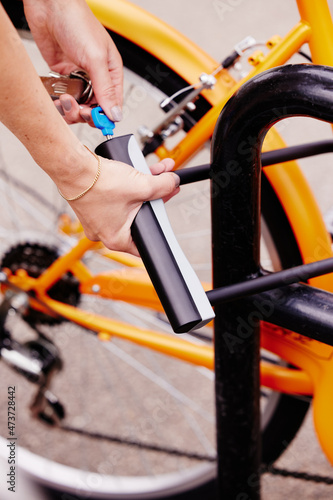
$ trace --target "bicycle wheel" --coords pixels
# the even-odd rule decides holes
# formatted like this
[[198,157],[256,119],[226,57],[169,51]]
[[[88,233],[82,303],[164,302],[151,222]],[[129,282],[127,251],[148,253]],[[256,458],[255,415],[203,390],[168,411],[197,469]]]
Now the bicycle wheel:
[[[100,498],[183,498],[190,494],[192,499],[213,493],[215,468],[213,376],[210,372],[115,339],[110,343],[101,343],[92,335],[71,324],[50,325],[44,322],[38,330],[59,348],[64,368],[54,379],[52,389],[64,405],[67,415],[64,425],[51,427],[32,418],[27,411],[35,390],[30,382],[0,363],[3,385],[15,385],[18,389],[20,465],[40,482],[62,493]],[[29,272],[41,272],[55,245],[60,253],[72,243],[66,236],[54,236],[57,216],[65,207],[59,196],[53,194],[53,187],[34,165],[20,171],[5,156],[0,163],[3,186],[3,206],[1,212],[1,253],[6,255],[6,261],[15,260]],[[122,40],[116,39],[126,64],[125,106],[130,110],[130,129],[135,129],[142,124],[142,117],[156,121],[158,110],[156,103],[180,88],[185,83],[169,70],[162,82],[145,81],[142,69],[159,67],[163,72],[161,64],[146,53],[125,42],[129,56],[123,51]],[[269,461],[278,454],[300,425],[308,404],[302,401],[269,391],[263,394],[263,444]],[[143,325],[154,325],[155,330],[169,330],[162,317],[124,304],[111,304],[93,297],[82,298],[82,306]],[[198,196],[202,196],[200,206],[185,206],[193,197],[188,189],[182,210],[173,205],[171,212],[180,213],[192,223],[195,215],[195,231],[191,231],[180,241],[201,240],[208,244],[209,236],[204,208],[210,205],[202,189],[197,187]],[[275,240],[276,252],[284,266],[290,260],[290,249],[294,249],[293,260],[300,258],[287,220],[275,215],[274,224],[284,235],[285,249],[279,237]],[[35,329],[14,314],[5,325],[21,343],[36,337]],[[88,256],[94,269],[107,267],[105,259],[92,253]],[[77,127],[90,143],[98,140],[87,127]],[[210,267],[194,259],[194,266],[201,275],[206,275]],[[3,440],[7,437],[7,429],[2,427],[0,451],[6,450]],[[198,105],[196,115],[188,117],[187,128],[201,115]],[[288,426],[275,427],[274,420],[279,424],[286,414],[288,418]],[[198,210],[204,221],[203,229],[197,230]],[[268,205],[272,208],[274,197],[268,196]],[[210,342],[208,332],[200,341]],[[29,256],[34,253],[39,255],[37,262]],[[36,196],[35,185],[43,195]],[[1,415],[1,423],[6,422],[5,415]],[[273,437],[276,444],[274,452],[272,446]],[[203,100],[202,111],[208,105]],[[152,107],[146,103],[152,99]],[[183,218],[177,221],[183,226]]]
[[[262,257],[262,266],[267,269],[277,270],[298,265],[302,263],[300,252],[292,230],[285,213],[267,177],[263,174],[262,187],[262,198],[263,232],[261,253]],[[270,393],[270,401],[262,418],[263,440],[263,462],[268,463],[274,461],[288,445],[297,432],[309,407],[309,401],[299,399],[291,396],[274,393]],[[111,33],[122,55],[125,67],[136,75],[134,79],[138,81],[138,77],[147,80],[162,92],[170,96],[187,86],[187,82],[177,75],[171,69],[136,45],[116,34]],[[199,183],[200,187],[196,188],[195,193],[200,199],[198,205],[193,205],[187,210],[182,210],[186,217],[179,223],[178,238],[186,250],[187,254],[191,254],[191,248],[197,245],[197,240],[203,235],[210,246],[210,226],[207,211],[201,222],[199,215],[206,207],[203,200],[209,195],[201,190],[208,188]],[[196,121],[208,111],[210,105],[201,95],[193,112],[185,111],[184,129],[186,133]],[[210,265],[194,256],[192,262],[197,272],[204,280],[210,276]],[[189,229],[184,236],[183,223],[195,217],[195,222],[191,221],[195,228]],[[152,81],[153,68],[159,68],[159,72]],[[208,146],[203,161],[209,162]],[[193,184],[188,196],[193,200]],[[168,78],[160,79],[159,74],[167,74]],[[198,164],[202,163],[196,158],[191,163]],[[209,255],[208,246],[202,254]],[[164,98],[161,94],[159,103]]]

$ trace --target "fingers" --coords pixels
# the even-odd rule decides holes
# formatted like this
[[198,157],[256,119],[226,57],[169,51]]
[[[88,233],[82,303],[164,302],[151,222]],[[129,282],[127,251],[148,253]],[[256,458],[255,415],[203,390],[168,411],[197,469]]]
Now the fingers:
[[122,103],[123,81],[123,67],[121,57],[112,40],[109,37],[108,44],[108,61],[102,61],[94,60],[92,65],[88,68],[91,78],[95,96],[97,101],[107,116],[112,120],[116,122],[121,121],[122,117]]
[[[123,70],[122,59],[115,45],[108,34],[104,34],[106,40],[102,40],[96,51],[91,48],[91,53],[85,55],[85,59],[81,65],[90,75],[96,101],[100,105],[107,116],[112,120],[116,122],[122,120]],[[67,94],[62,94],[59,100],[55,101],[55,105],[66,121],[68,123],[86,122],[93,126],[91,116],[91,109],[87,106],[79,106],[73,97]]]
[[62,94],[58,100],[54,101],[56,107],[59,112],[64,118],[67,123],[70,124],[87,121],[80,114],[81,110],[79,105],[75,99],[71,95],[67,94]]
[[81,105],[80,108],[80,115],[84,122],[88,124],[92,127],[93,127],[94,129],[95,125],[93,121],[91,113],[92,109],[90,106],[86,105]]
[[[165,199],[165,198],[169,199],[173,196],[179,192],[180,179],[178,175],[172,172],[165,172],[158,175],[144,175],[142,182],[146,184],[142,189],[143,194],[142,199],[143,201],[147,201],[161,198]],[[140,192],[140,189],[137,191]]]
[[84,122],[89,124],[90,126],[95,127],[91,115],[91,110],[90,106],[80,105],[77,102],[71,95],[67,94],[63,94],[58,100],[54,101],[55,106],[58,111],[63,117],[68,124],[80,123]]
[[160,161],[160,162],[150,166],[150,169],[153,175],[158,175],[164,172],[167,172],[173,170],[175,163],[171,158],[167,158]]
[[173,160],[166,159],[153,166],[152,170],[160,175],[154,175],[144,174],[125,164],[110,160],[102,159],[101,178],[85,196],[70,203],[82,224],[84,231],[89,239],[102,241],[106,247],[114,250],[123,251],[138,255],[138,251],[131,237],[131,225],[143,201],[161,198],[165,200],[170,198],[179,192],[179,186],[180,180],[178,175],[170,171],[174,165]]
[[[175,165],[175,161],[170,158],[167,158],[154,165],[150,166],[151,171],[154,176],[158,176],[164,173],[171,172]],[[166,191],[165,193],[160,195],[164,202],[166,202],[176,194],[179,192],[179,188],[180,180],[179,176],[175,173],[172,173],[173,177],[174,187],[172,185],[172,180],[170,185],[166,184],[164,177],[162,180],[165,187]],[[149,199],[155,199],[154,197]],[[155,197],[158,198],[158,196]]]
[[165,201],[179,192],[180,178],[176,173],[170,171],[174,166],[174,161],[169,158],[149,167],[154,175],[144,174],[124,163],[111,160],[105,160],[109,165],[107,168],[115,169],[112,180],[112,185],[116,190],[123,192],[123,199],[131,202],[140,203],[161,198]]

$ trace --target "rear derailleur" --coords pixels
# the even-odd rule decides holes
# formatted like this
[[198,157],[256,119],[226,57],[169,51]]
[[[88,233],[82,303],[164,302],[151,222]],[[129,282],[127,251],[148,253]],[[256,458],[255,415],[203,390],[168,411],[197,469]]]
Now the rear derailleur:
[[[47,423],[53,425],[58,424],[64,418],[65,414],[64,408],[56,396],[50,391],[49,386],[54,375],[62,368],[62,364],[57,347],[41,332],[34,325],[34,329],[37,334],[37,338],[23,343],[17,341],[12,338],[10,333],[5,326],[8,316],[14,314],[23,314],[28,307],[28,295],[22,291],[7,289],[0,305],[0,357],[5,363],[30,381],[38,386],[37,392],[30,407],[33,416],[38,418]],[[3,281],[7,280],[5,275]]]

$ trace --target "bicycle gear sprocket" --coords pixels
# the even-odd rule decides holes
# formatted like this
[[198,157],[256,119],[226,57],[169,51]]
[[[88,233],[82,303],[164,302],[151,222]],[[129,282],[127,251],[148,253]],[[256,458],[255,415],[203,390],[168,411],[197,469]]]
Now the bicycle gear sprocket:
[[[25,270],[29,276],[36,278],[56,260],[59,255],[55,248],[37,243],[23,243],[12,247],[5,253],[1,262],[1,268],[8,268],[14,274],[20,269]],[[48,295],[55,300],[71,305],[76,306],[80,301],[79,283],[72,273],[68,272],[48,290]],[[23,317],[30,325],[38,323],[57,324],[64,320],[60,318],[55,318],[36,310],[29,308]]]

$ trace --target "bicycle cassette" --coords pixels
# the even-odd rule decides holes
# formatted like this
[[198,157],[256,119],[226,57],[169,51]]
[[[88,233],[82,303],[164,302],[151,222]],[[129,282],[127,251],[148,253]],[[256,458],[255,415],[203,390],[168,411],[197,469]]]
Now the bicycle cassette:
[[[8,268],[13,275],[20,269],[25,270],[32,278],[38,278],[58,257],[57,251],[52,247],[36,243],[22,243],[11,248],[5,253],[1,262],[1,269]],[[72,273],[67,272],[48,290],[48,294],[52,299],[74,306],[78,305],[80,298],[79,283]],[[29,307],[22,316],[25,321],[32,325],[37,323],[58,324],[64,320],[60,318],[55,318]]]

